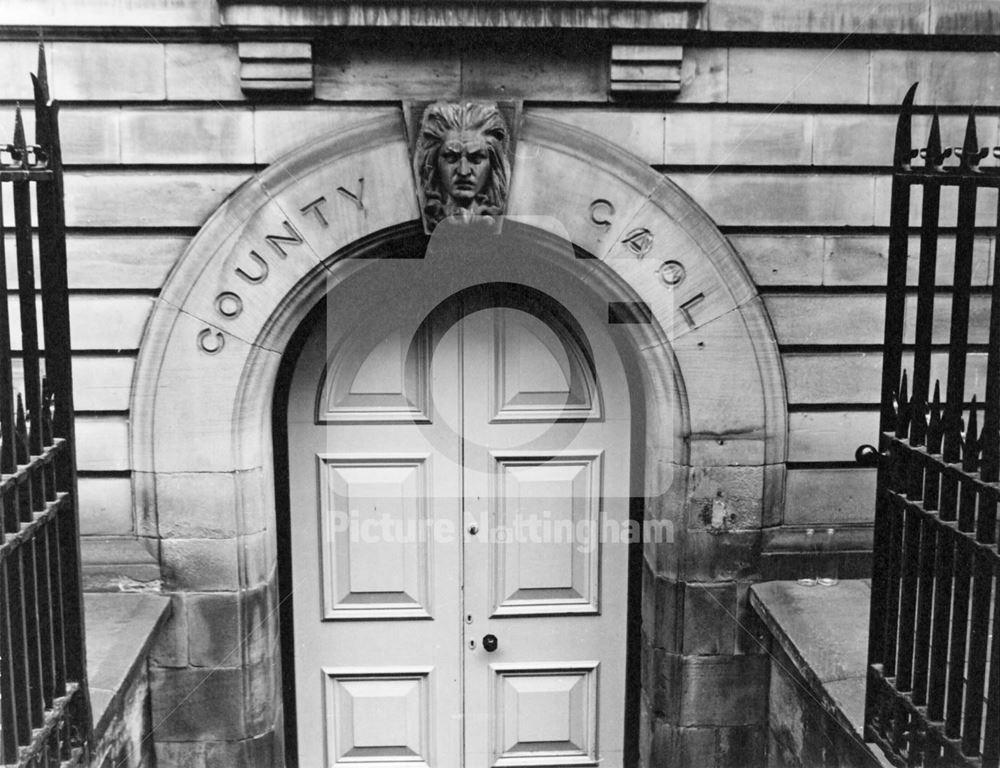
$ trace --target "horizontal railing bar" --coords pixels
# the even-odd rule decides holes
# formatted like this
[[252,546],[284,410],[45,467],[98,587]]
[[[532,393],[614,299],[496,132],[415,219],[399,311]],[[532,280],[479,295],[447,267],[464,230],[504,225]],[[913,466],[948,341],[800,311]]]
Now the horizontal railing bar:
[[66,720],[67,712],[74,698],[80,694],[80,688],[77,682],[68,682],[67,687],[67,693],[63,696],[56,698],[51,709],[46,710],[44,724],[39,728],[33,730],[31,743],[20,748],[19,765],[26,764],[31,757],[42,752],[46,740],[50,738],[55,729],[63,726]]
[[45,446],[41,454],[31,456],[29,463],[18,465],[16,472],[0,476],[0,494],[7,493],[10,486],[21,484],[27,480],[36,467],[44,466],[56,460],[66,448],[66,441],[62,438],[55,438],[51,445]]
[[967,184],[979,187],[995,187],[1000,186],[1000,167],[985,167],[976,172],[972,173],[957,169],[948,169],[934,170],[916,169],[908,171],[896,171],[892,176],[911,186],[928,186],[932,185],[951,186],[962,184]]
[[[953,755],[962,759],[963,765],[975,767],[981,765],[981,757],[964,754],[961,749],[961,740],[950,738],[944,735],[945,721],[931,720],[927,717],[925,706],[914,704],[909,693],[896,690],[894,677],[884,675],[881,664],[870,664],[869,673],[876,678],[879,685],[886,689],[881,695],[891,696],[895,702],[901,703],[910,715],[918,719],[925,733],[923,737],[931,739]],[[877,741],[889,754],[898,756],[891,744],[873,728],[869,727],[870,735],[878,735]]]
[[893,445],[918,456],[920,461],[928,462],[932,471],[946,473],[962,482],[967,482],[973,485],[976,491],[993,496],[995,500],[1000,500],[1000,483],[995,483],[983,481],[978,472],[969,472],[961,468],[961,463],[952,463],[946,462],[941,458],[941,454],[930,453],[922,446],[912,446],[907,439],[895,437],[892,433],[886,433],[886,437],[890,440]]
[[39,528],[47,524],[65,507],[69,504],[70,494],[63,492],[59,492],[55,500],[47,502],[44,510],[34,513],[33,519],[29,522],[22,524],[20,530],[15,533],[8,533],[4,535],[4,540],[0,545],[0,564],[14,553],[18,547],[33,540]]
[[16,169],[2,169],[0,172],[0,182],[24,181],[43,182],[50,182],[54,181],[54,172],[49,169],[34,169],[30,170]]

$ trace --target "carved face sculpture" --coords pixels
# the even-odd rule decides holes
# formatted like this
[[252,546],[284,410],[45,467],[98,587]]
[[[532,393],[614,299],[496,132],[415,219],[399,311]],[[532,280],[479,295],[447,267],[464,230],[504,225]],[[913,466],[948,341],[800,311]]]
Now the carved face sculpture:
[[504,213],[509,177],[509,136],[506,124],[496,105],[471,102],[459,103],[438,102],[425,109],[414,154],[414,169],[417,176],[426,229],[430,232],[442,219],[450,217],[466,218],[483,215],[494,216]]
[[491,169],[487,142],[481,134],[467,131],[449,131],[438,154],[437,169],[443,190],[458,206],[469,207],[485,187],[489,179]]

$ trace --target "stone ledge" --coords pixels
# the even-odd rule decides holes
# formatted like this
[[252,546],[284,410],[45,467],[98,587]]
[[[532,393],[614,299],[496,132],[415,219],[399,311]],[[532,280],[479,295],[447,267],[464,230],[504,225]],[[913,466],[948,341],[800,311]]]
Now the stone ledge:
[[[794,669],[782,671],[804,681],[810,694],[830,717],[859,743],[863,742],[869,610],[871,591],[870,580],[844,580],[832,587],[800,585],[793,581],[775,581],[753,585],[750,590],[751,606],[766,626],[773,643],[777,644]],[[866,744],[872,757],[884,765],[884,758],[874,745]]]
[[161,572],[157,560],[144,546],[140,539],[133,537],[81,537],[81,567],[84,592],[159,593],[161,585]]
[[132,690],[146,685],[146,662],[151,645],[170,614],[170,600],[166,595],[90,593],[84,595],[89,688],[95,728],[95,740],[97,744],[123,717],[123,711]]

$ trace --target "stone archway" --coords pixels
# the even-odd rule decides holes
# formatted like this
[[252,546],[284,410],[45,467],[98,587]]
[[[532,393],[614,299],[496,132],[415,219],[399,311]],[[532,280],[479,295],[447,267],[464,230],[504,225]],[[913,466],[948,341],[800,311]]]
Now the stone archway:
[[[173,593],[187,624],[170,630],[190,638],[218,635],[221,617],[228,618],[230,647],[201,649],[178,666],[154,668],[153,720],[164,754],[204,754],[210,741],[221,759],[269,766],[280,749],[280,702],[271,416],[275,380],[286,344],[317,300],[365,261],[348,258],[359,247],[419,218],[401,115],[367,123],[311,144],[271,166],[237,190],[205,225],[169,276],[147,327],[136,369],[131,430],[134,489],[145,533],[158,544],[165,584]],[[684,655],[684,624],[675,595],[686,583],[748,578],[762,527],[783,495],[786,419],[783,380],[778,352],[765,310],[738,256],[703,211],[671,182],[601,139],[556,122],[528,115],[519,133],[508,214],[559,237],[591,257],[588,276],[609,301],[609,313],[629,325],[646,396],[645,516],[670,520],[678,534],[669,546],[647,546],[642,581],[643,666],[661,665],[643,672],[642,752],[647,756],[656,722],[715,725],[713,712],[700,713],[679,692],[701,663]]]

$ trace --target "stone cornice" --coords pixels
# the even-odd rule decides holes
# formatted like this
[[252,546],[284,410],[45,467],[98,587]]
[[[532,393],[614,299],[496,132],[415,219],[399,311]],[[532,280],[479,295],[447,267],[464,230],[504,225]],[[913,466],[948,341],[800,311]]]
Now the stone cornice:
[[293,27],[316,26],[379,27],[478,27],[528,29],[533,28],[620,29],[695,29],[703,27],[703,10],[708,0],[521,0],[517,2],[472,2],[468,0],[453,0],[449,2],[427,2],[423,0],[386,0],[363,2],[330,0],[307,3],[290,0],[219,0],[221,21],[225,25],[261,27],[274,26]]

